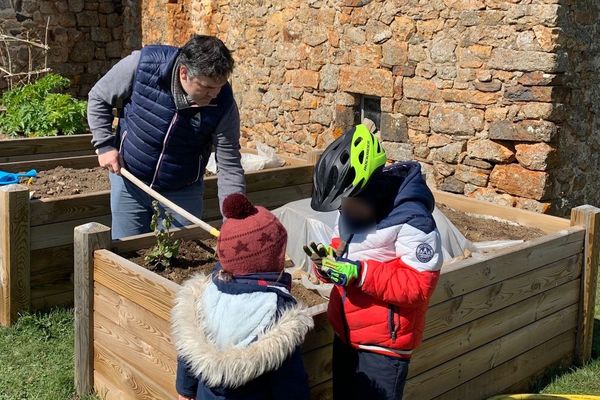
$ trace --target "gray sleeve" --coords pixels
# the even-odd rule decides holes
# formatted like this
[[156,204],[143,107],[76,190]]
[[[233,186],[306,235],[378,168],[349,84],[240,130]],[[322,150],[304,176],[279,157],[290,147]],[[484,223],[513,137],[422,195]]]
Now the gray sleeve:
[[233,193],[245,193],[245,180],[244,171],[241,165],[241,157],[239,140],[240,138],[240,122],[239,111],[235,101],[230,110],[222,118],[213,136],[213,142],[215,146],[215,153],[217,168],[217,177],[218,193],[220,205],[222,205],[224,198]]
[[122,59],[109,70],[94,86],[89,92],[88,99],[87,117],[89,126],[92,133],[92,144],[101,153],[112,148],[115,148],[114,137],[112,130],[113,115],[112,108],[122,101],[128,98],[131,94],[135,72],[141,55],[141,51],[134,51],[132,54]]

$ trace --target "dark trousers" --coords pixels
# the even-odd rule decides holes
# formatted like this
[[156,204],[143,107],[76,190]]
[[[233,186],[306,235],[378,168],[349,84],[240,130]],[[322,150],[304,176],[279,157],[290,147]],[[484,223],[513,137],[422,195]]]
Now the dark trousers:
[[345,344],[336,336],[333,345],[333,400],[340,400],[364,399],[373,400],[401,400],[408,371],[409,361],[364,351],[357,350]]

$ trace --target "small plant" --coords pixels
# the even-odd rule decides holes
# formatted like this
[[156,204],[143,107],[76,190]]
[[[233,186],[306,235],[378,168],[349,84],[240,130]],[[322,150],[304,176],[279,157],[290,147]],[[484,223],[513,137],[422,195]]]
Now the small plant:
[[69,94],[62,93],[69,87],[70,83],[68,79],[56,74],[49,74],[32,83],[19,86],[5,92],[0,101],[2,106],[6,108],[5,112],[0,114],[0,130],[11,136],[23,135],[28,136],[55,136],[60,134],[68,135],[86,132],[86,102],[74,98]]
[[145,257],[145,262],[155,270],[163,270],[170,266],[171,260],[176,257],[179,251],[180,241],[172,239],[172,235],[169,231],[172,225],[173,218],[170,214],[166,212],[162,222],[163,227],[160,226],[160,220],[161,212],[157,201],[153,201],[152,206],[154,211],[151,222],[151,228],[154,232],[157,239],[155,246],[149,250]]

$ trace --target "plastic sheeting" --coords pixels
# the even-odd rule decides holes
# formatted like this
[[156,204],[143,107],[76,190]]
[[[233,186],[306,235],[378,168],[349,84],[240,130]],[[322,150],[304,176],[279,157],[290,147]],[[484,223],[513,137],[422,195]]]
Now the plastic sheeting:
[[[312,210],[310,206],[310,199],[301,199],[287,204],[273,211],[288,231],[288,241],[287,254],[297,267],[306,271],[310,270],[310,258],[302,251],[302,246],[311,242],[322,243],[330,243],[338,216],[338,211],[323,213]],[[444,259],[447,263],[455,258],[463,258],[467,254],[502,248],[522,242],[522,241],[507,240],[488,242],[474,243],[465,238],[456,227],[437,207],[433,212],[433,216],[441,236]]]
[[[246,173],[259,171],[268,168],[282,167],[285,163],[276,153],[275,150],[266,145],[261,143],[257,143],[257,154],[246,153],[242,153],[241,163],[243,168]],[[216,164],[215,153],[212,153],[207,164],[206,169],[213,174],[217,174],[217,168]]]

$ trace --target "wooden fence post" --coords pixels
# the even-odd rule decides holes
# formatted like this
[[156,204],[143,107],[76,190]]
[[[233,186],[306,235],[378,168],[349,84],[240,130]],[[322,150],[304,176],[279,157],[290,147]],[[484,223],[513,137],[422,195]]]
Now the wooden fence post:
[[583,226],[586,230],[584,256],[584,263],[582,271],[582,283],[578,331],[576,349],[576,359],[579,364],[585,364],[591,359],[595,309],[595,303],[598,273],[598,267],[600,251],[600,209],[589,205],[585,205],[572,209],[571,217],[571,224],[574,226]]
[[93,389],[93,260],[95,250],[109,248],[111,244],[110,228],[97,223],[89,223],[78,226],[74,229],[74,276],[75,328],[75,386],[78,395],[82,396],[90,393]]
[[30,224],[29,191],[27,187],[22,185],[8,185],[0,187],[0,325],[8,326],[15,322],[20,312],[27,311],[30,306]]

